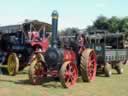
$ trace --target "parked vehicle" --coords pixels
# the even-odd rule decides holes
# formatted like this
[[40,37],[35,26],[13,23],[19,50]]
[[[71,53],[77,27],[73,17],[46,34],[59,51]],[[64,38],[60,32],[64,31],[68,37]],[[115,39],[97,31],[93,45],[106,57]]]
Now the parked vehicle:
[[97,69],[99,70],[101,70],[106,74],[104,75],[110,77],[112,73],[111,68],[116,69],[116,70],[118,74],[122,74],[123,72],[123,64],[125,64],[128,58],[128,49],[124,47],[124,34],[120,33],[105,33],[103,34],[96,34],[90,35],[86,38],[88,38],[88,42],[90,47],[95,49],[96,53],[97,61]]
[[[57,36],[58,17],[58,13],[55,11],[53,11],[52,16],[52,38],[51,47],[44,53],[46,54],[39,53],[41,52],[36,53],[36,55],[33,59],[30,66],[29,73],[29,80],[30,80],[32,84],[41,84],[41,82],[44,78],[49,77],[54,77],[59,78],[61,83],[63,87],[68,88],[73,87],[75,84],[79,75],[82,76],[83,81],[85,81],[89,82],[95,79],[96,73],[96,55],[94,50],[89,48],[86,48],[86,43],[84,35],[78,34],[75,39],[74,41],[69,40],[65,40],[63,45],[64,45],[63,47],[61,46],[62,42],[60,42]],[[79,73],[81,74],[78,74]]]
[[48,48],[49,43],[47,38],[45,37],[45,33],[42,37],[40,34],[40,32],[33,30],[31,30],[32,26],[30,23],[24,23],[23,26],[23,30],[18,31],[13,33],[8,33],[2,34],[0,42],[0,68],[3,74],[16,75],[16,74],[19,70],[23,70],[29,63],[31,56],[33,56],[33,53],[39,51],[39,50],[43,52],[44,54]]

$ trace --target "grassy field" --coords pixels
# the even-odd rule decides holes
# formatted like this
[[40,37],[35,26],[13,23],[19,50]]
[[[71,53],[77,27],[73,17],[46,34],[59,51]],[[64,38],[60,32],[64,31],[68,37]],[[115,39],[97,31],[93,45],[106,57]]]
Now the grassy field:
[[65,89],[61,86],[60,82],[56,81],[52,81],[44,83],[41,84],[43,85],[34,86],[30,84],[28,80],[28,76],[25,70],[17,75],[13,77],[9,76],[0,75],[0,96],[128,96],[128,65],[125,65],[124,68],[124,74],[120,75],[116,74],[116,71],[113,70],[113,73],[112,77],[109,78],[105,77],[102,75],[96,77],[96,80],[90,83],[88,83],[78,82],[75,87],[74,87],[70,89]]

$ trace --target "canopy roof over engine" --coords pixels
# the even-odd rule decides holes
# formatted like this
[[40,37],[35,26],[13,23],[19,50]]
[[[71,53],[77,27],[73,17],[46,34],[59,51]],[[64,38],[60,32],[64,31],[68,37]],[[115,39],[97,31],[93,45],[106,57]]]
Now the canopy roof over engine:
[[28,27],[29,27],[27,31],[31,30],[30,29],[29,25],[32,24],[34,26],[33,29],[34,30],[38,31],[42,26],[45,26],[45,31],[47,32],[51,32],[51,24],[50,24],[36,20],[28,21],[26,19],[25,23],[21,24],[12,25],[2,26],[0,28],[0,33],[13,33],[18,31],[23,30],[23,26],[26,25]]
[[105,39],[112,38],[119,38],[124,36],[124,34],[122,33],[108,33],[106,34],[98,34],[88,35],[87,38],[92,39],[104,39],[107,38]]

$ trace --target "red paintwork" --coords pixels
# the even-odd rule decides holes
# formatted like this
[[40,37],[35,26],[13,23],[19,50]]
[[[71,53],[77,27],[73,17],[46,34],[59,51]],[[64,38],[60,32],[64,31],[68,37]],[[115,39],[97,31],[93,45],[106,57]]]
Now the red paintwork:
[[75,61],[76,59],[76,54],[73,52],[75,51],[64,49],[64,61]]
[[48,76],[57,77],[58,77],[58,71],[54,69],[50,69],[48,73],[46,73],[50,75]]
[[35,31],[31,31],[33,32],[28,32],[29,39],[34,40],[38,38],[39,38],[39,32]]
[[67,67],[66,68],[64,75],[65,75],[64,78],[66,87],[69,88],[73,87],[76,83],[78,76],[78,70],[76,65],[74,61],[76,61],[76,55],[74,51],[72,50],[64,49],[64,61],[70,61],[70,63],[65,66],[66,65],[61,65],[63,66]]
[[94,80],[96,75],[96,56],[94,52],[95,51],[92,51],[89,56],[89,59],[87,60],[88,62],[87,63],[88,77],[90,81]]
[[66,67],[66,69],[64,75],[65,84],[67,88],[69,88],[73,87],[76,83],[78,76],[78,70],[76,64],[75,64],[72,62],[69,63],[65,66],[66,65],[62,65]]
[[[28,32],[28,35],[31,40],[31,42],[30,43],[34,47],[37,46],[40,47],[42,50],[41,50],[43,53],[45,53],[49,46],[49,41],[48,38],[43,37],[41,38],[39,37],[39,32],[35,32],[34,30],[33,32]],[[41,40],[42,39],[42,40]]]
[[42,40],[34,41],[31,42],[31,45],[34,46],[32,47],[37,46],[41,48],[43,53],[45,53],[49,46],[49,42],[47,38],[43,38]]

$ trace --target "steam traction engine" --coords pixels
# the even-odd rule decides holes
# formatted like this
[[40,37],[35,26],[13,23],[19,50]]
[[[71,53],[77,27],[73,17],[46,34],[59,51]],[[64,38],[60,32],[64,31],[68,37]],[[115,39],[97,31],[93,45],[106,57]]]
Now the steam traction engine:
[[[32,84],[40,84],[43,79],[50,76],[51,77],[59,77],[60,80],[63,87],[68,88],[72,87],[76,83],[78,76],[79,75],[81,75],[83,80],[89,82],[95,79],[96,71],[96,57],[95,53],[93,49],[85,48],[85,39],[83,35],[78,35],[74,41],[68,41],[64,43],[64,47],[58,45],[61,45],[57,39],[57,33],[58,17],[58,13],[55,11],[53,11],[52,16],[52,40],[51,47],[50,47],[43,56],[40,52],[36,53],[36,55],[31,62],[29,73],[29,78]],[[81,73],[79,74],[77,73]]]
[[23,70],[23,68],[27,66],[30,60],[31,56],[33,56],[33,53],[39,50],[42,50],[44,53],[48,48],[48,39],[43,36],[41,36],[40,37],[39,32],[32,30],[34,31],[30,31],[30,28],[31,24],[29,23],[24,23],[23,26],[23,30],[21,31],[16,32],[12,33],[7,33],[2,35],[2,37],[0,41],[0,60],[1,64],[0,65],[0,69],[3,74],[16,75],[16,74],[19,70]]

